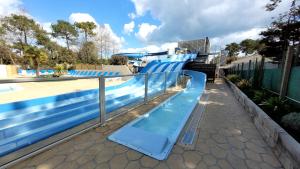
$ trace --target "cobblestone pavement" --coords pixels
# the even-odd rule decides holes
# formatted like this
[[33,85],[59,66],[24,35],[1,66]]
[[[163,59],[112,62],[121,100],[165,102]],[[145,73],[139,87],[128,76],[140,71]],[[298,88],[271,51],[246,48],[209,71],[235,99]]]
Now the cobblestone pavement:
[[[109,134],[147,110],[151,109],[154,103],[149,104],[136,109],[109,122],[105,127],[97,128],[74,138],[49,150],[16,165],[12,168],[20,168],[24,169],[28,168],[49,169],[71,169],[75,168],[90,169],[124,169],[152,168],[161,169],[183,169],[187,168],[210,169],[219,169],[221,168],[228,169],[232,168],[237,169],[264,169],[281,168],[280,164],[262,138],[243,109],[234,98],[229,89],[220,79],[214,84],[209,84],[208,87],[209,100],[206,102],[207,106],[200,124],[199,136],[194,150],[186,150],[179,145],[175,145],[167,160],[162,161],[158,161],[121,145],[107,140],[106,138]],[[165,94],[164,98],[159,99],[163,100],[167,97]],[[160,101],[155,101],[156,105]]]

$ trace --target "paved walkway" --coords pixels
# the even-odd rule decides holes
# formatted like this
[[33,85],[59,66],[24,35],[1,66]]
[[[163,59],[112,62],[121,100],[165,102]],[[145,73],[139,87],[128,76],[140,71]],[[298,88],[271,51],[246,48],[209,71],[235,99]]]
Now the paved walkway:
[[92,130],[54,148],[27,160],[13,167],[14,168],[30,168],[49,169],[56,168],[63,169],[74,168],[92,169],[96,168],[103,169],[124,169],[152,168],[181,169],[187,168],[210,169],[229,168],[240,169],[248,168],[253,169],[262,169],[281,168],[280,164],[264,141],[243,109],[234,98],[229,89],[222,81],[218,80],[216,84],[208,84],[209,99],[206,104],[207,106],[200,124],[199,136],[194,150],[185,150],[180,145],[175,145],[168,159],[163,161],[158,161],[128,148],[107,140],[106,137],[113,131],[145,111],[150,109],[153,103],[134,110],[124,116],[121,116],[110,122],[106,126]]

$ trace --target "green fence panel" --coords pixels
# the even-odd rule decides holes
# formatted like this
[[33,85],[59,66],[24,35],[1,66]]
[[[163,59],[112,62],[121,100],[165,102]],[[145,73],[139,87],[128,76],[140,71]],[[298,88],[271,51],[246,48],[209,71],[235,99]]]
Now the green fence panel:
[[287,96],[298,101],[300,101],[300,66],[296,66],[298,67],[293,67],[291,70],[291,72],[288,85],[288,89]]
[[247,70],[243,70],[242,72],[241,70],[241,76],[243,79],[247,79]]
[[264,73],[262,85],[264,89],[265,88],[275,92],[278,93],[280,92],[280,88],[281,82],[282,72],[281,68],[278,68],[274,69],[264,69]]

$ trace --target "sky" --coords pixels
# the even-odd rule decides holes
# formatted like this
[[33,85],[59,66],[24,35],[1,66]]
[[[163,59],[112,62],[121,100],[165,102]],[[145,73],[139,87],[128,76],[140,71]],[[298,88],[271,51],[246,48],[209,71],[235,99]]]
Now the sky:
[[50,25],[60,19],[72,22],[79,21],[92,21],[97,23],[97,25],[104,25],[114,38],[123,52],[139,52],[150,51],[155,52],[174,48],[179,40],[190,40],[209,37],[212,50],[218,50],[227,44],[233,42],[239,42],[244,39],[249,38],[255,39],[259,38],[259,33],[267,27],[272,22],[272,18],[277,16],[281,13],[288,10],[290,0],[283,0],[279,7],[275,10],[271,12],[267,12],[264,7],[270,0],[150,0],[50,0],[0,0],[0,17],[21,11],[25,12],[43,26],[45,29],[50,31]]

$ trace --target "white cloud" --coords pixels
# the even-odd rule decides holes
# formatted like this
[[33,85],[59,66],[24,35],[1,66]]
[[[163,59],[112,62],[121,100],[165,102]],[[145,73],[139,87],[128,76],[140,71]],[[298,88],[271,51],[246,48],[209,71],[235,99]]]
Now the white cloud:
[[71,23],[78,22],[85,22],[89,21],[90,22],[94,22],[96,24],[97,22],[96,21],[90,14],[86,13],[73,13],[69,16],[69,20]]
[[139,38],[149,43],[163,43],[169,41],[173,41],[193,39],[207,37],[221,37],[238,32],[246,31],[258,27],[265,27],[271,23],[272,17],[276,17],[280,13],[288,9],[290,1],[283,1],[277,9],[271,12],[265,11],[265,6],[270,0],[244,0],[240,1],[236,0],[171,0],[152,0],[151,2],[146,0],[132,0],[135,6],[135,15],[141,17],[148,13],[155,19],[159,20],[162,24],[152,27],[151,31],[145,31],[146,33],[141,32]]
[[108,32],[111,38],[115,44],[116,45],[120,48],[121,48],[124,43],[124,37],[120,37],[115,34],[109,24],[104,24],[104,27],[101,27],[104,29]]
[[129,34],[134,31],[135,23],[136,22],[132,21],[126,24],[124,24],[123,29],[123,30],[125,34]]
[[52,28],[51,27],[52,23],[50,22],[43,22],[45,23],[40,23],[40,24],[45,31],[49,33],[52,32]]
[[219,50],[220,48],[224,48],[226,44],[233,43],[231,42],[236,42],[238,43],[245,39],[256,39],[260,38],[260,32],[261,32],[267,29],[265,28],[254,28],[244,31],[235,32],[224,36],[216,37],[210,39],[210,42],[213,49],[211,50]]
[[134,4],[135,6],[136,14],[134,15],[135,17],[142,16],[146,13],[147,10],[149,10],[148,6],[150,5],[147,5],[153,3],[152,2],[152,1],[149,3],[149,1],[147,0],[131,0]]
[[0,16],[5,16],[9,15],[13,13],[17,13],[22,12],[20,9],[21,4],[22,6],[22,1],[20,0],[0,0]]
[[148,45],[144,47],[140,48],[132,48],[122,49],[121,52],[135,53],[146,52],[154,52],[169,51],[170,54],[173,54],[175,50],[175,49],[178,45],[177,46],[177,42],[167,42],[169,43],[165,43],[161,45]]
[[137,17],[135,13],[129,13],[128,16],[131,20],[133,20]]
[[122,37],[120,37],[114,32],[109,24],[105,24],[101,25],[98,23],[97,22],[94,17],[87,13],[73,13],[69,16],[69,20],[71,23],[78,22],[84,22],[88,21],[93,22],[97,25],[97,27],[95,31],[98,35],[104,32],[108,34],[112,40],[112,42],[116,47],[121,48],[124,43],[124,38]]
[[144,42],[147,42],[150,35],[157,29],[159,28],[155,25],[152,25],[148,23],[143,23],[139,25],[139,31],[135,34],[138,39]]

